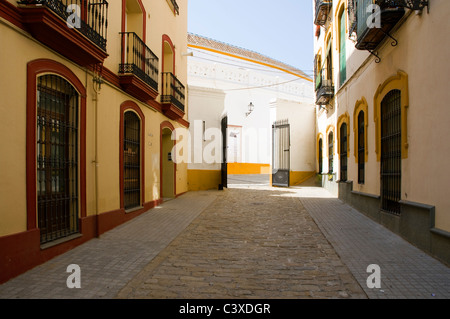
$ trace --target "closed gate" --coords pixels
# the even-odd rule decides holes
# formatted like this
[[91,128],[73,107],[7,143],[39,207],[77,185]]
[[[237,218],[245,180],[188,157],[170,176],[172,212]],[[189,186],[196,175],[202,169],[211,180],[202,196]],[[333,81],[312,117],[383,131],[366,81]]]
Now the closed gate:
[[274,186],[289,187],[290,179],[289,177],[290,173],[290,126],[287,120],[281,120],[275,122],[272,127],[273,131],[273,142],[272,153],[273,157],[272,178],[272,185]]

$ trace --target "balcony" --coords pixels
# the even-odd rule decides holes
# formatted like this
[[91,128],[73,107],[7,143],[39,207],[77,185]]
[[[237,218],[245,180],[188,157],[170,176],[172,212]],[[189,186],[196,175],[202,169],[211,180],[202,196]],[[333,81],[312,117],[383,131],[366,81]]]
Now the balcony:
[[121,87],[128,93],[144,102],[155,99],[158,95],[158,64],[159,59],[134,32],[126,32],[124,33],[120,33],[122,42],[121,63],[119,66],[119,78]]
[[166,72],[162,74],[162,88],[161,103],[163,107],[163,113],[171,119],[175,120],[184,116],[185,112],[185,87],[172,73]]
[[[383,40],[387,36],[392,38],[389,33],[405,14],[404,4],[405,0],[357,0],[356,17],[356,24],[357,42],[355,47],[360,50],[367,50],[372,52]],[[378,5],[374,7],[375,11],[370,10],[370,5]],[[371,24],[370,19],[371,15],[373,19]],[[396,44],[396,40],[393,39],[393,43]]]
[[327,68],[322,68],[316,75],[315,85],[316,95],[316,105],[327,105],[334,96],[334,88],[331,71]]
[[332,0],[315,0],[315,15],[314,24],[317,25],[321,25],[319,26],[325,25],[326,22],[329,14],[332,8]]
[[174,13],[174,14],[178,14],[179,16],[179,5],[178,5],[176,0],[168,0],[169,5]]
[[103,63],[108,55],[106,52],[106,41],[108,18],[108,3],[104,0],[23,0],[18,2],[20,11],[22,15],[24,24],[30,34],[44,44],[71,60],[82,66],[87,66],[93,64]]

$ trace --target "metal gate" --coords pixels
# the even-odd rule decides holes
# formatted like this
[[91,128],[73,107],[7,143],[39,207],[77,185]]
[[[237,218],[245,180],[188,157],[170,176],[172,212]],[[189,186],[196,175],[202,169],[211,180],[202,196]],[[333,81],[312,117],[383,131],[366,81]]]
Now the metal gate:
[[221,175],[221,184],[218,188],[227,188],[227,136],[227,129],[228,125],[227,116],[223,117],[221,122],[222,140],[222,154]]
[[287,120],[281,120],[275,122],[272,126],[273,133],[272,146],[273,163],[272,174],[272,185],[274,186],[289,187],[290,179],[289,177],[290,173],[290,126]]
[[401,92],[398,90],[392,90],[386,95],[381,104],[381,194],[382,210],[396,215],[400,215],[401,183],[401,96]]

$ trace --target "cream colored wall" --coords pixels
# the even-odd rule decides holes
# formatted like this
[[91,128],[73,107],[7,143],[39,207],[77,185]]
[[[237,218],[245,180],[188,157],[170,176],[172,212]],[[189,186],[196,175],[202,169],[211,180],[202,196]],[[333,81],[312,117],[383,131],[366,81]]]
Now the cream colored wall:
[[[147,12],[147,37],[146,41],[147,45],[159,58],[160,67],[158,71],[162,72],[162,61],[163,57],[162,46],[162,36],[165,34],[169,36],[175,47],[175,75],[181,82],[185,86],[186,90],[185,94],[187,99],[187,57],[182,54],[187,52],[187,12],[188,8],[186,0],[178,0],[179,10],[180,14],[176,15],[171,11],[170,7],[166,1],[162,1],[142,0]],[[184,119],[188,119],[187,102],[186,105]]]
[[[4,169],[0,170],[0,178],[9,183],[0,183],[0,237],[27,230],[26,196],[26,103],[27,81],[26,66],[28,62],[37,59],[49,59],[62,63],[72,71],[87,89],[86,104],[86,200],[88,216],[120,209],[119,147],[120,105],[128,99],[137,103],[145,116],[145,140],[143,141],[145,150],[145,202],[160,199],[160,122],[169,121],[167,117],[135,99],[109,83],[104,83],[98,97],[98,165],[98,208],[96,204],[95,190],[95,158],[96,106],[91,74],[59,55],[49,50],[23,31],[0,18],[0,26],[1,42],[13,44],[0,49],[0,61],[9,61],[2,64],[2,71],[5,76],[0,77],[1,96],[0,105],[0,134],[6,137],[0,147],[1,155],[0,164]],[[168,33],[178,48],[177,76],[186,84],[186,58],[180,56],[181,48],[186,47],[186,31],[187,17],[185,1],[180,1],[180,16],[174,17],[166,3],[161,1],[162,7],[158,1],[152,16],[159,21],[159,34],[148,25],[147,35],[158,38],[158,47],[162,46],[162,33]],[[121,3],[117,1],[110,1],[108,35],[108,57],[105,62],[105,67],[117,74],[120,57],[120,47]],[[187,192],[187,164],[179,164],[177,168],[177,194]],[[168,14],[160,15],[179,21],[175,24],[169,23],[159,16],[158,10],[165,12],[167,7]],[[174,121],[170,121],[176,129],[180,124]],[[169,26],[170,31],[162,31]],[[154,2],[144,1],[150,3],[154,6]]]
[[289,119],[290,129],[290,142],[291,146],[290,151],[290,167],[291,171],[302,172],[308,172],[315,171],[315,150],[314,146],[315,134],[315,113],[314,106],[309,103],[296,102],[280,99],[276,100],[276,120]]
[[[0,145],[0,178],[3,182],[0,185],[0,211],[1,215],[0,230],[0,236],[25,230],[26,226],[26,205],[25,169],[26,165],[25,149],[26,137],[26,124],[24,120],[26,117],[26,94],[3,94],[2,92],[0,102],[0,134],[2,137],[2,142]],[[4,25],[0,22],[1,43],[6,43],[17,42],[17,46],[13,48],[9,46],[2,46],[0,53],[0,61],[10,61],[10,63],[2,63],[2,75],[9,74],[14,75],[15,81],[11,81],[11,77],[7,76],[0,76],[0,87],[7,92],[26,92],[26,69],[22,67],[22,72],[18,72],[17,65],[24,65],[27,61],[27,54],[16,54],[14,50],[21,50],[18,52],[27,52],[31,46],[25,41],[16,41],[17,33]]]
[[0,170],[0,178],[8,183],[0,183],[0,214],[2,222],[0,224],[0,236],[11,234],[26,230],[26,147],[26,121],[27,63],[33,60],[46,58],[63,63],[72,70],[82,83],[85,83],[86,76],[85,72],[66,60],[46,49],[23,32],[18,31],[3,19],[0,23],[0,32],[2,36],[2,43],[14,43],[14,45],[2,46],[0,53],[0,61],[8,61],[8,63],[2,63],[2,72],[11,76],[0,76],[0,86],[2,90],[0,105],[0,132],[5,138],[1,145],[0,166],[7,169]]
[[224,112],[225,104],[225,93],[221,90],[193,86],[189,86],[189,94],[190,102],[192,106],[189,110],[189,116],[191,120],[191,124],[189,131],[191,138],[191,146],[192,148],[190,162],[188,165],[188,169],[195,170],[221,170],[221,162],[215,163],[206,163],[202,155],[202,158],[201,162],[197,164],[195,154],[203,154],[205,147],[214,141],[204,141],[203,138],[197,136],[202,133],[201,132],[202,121],[205,121],[205,130],[216,128],[215,129],[221,130],[221,118]]
[[[445,105],[450,96],[447,88],[450,66],[447,62],[450,43],[443,40],[443,35],[450,33],[450,24],[447,18],[450,13],[450,2],[443,0],[435,0],[428,15],[426,8],[421,15],[411,14],[392,34],[398,41],[398,46],[392,47],[389,38],[378,50],[382,62],[377,65],[367,52],[356,50],[351,42],[347,44],[347,82],[337,92],[333,102],[333,108],[327,112],[318,113],[317,120],[318,133],[322,132],[325,138],[326,127],[331,124],[336,126],[338,117],[348,111],[350,118],[350,155],[348,163],[349,180],[353,180],[354,190],[376,195],[380,195],[380,164],[376,159],[375,145],[374,96],[379,85],[383,84],[389,77],[396,75],[399,70],[407,72],[409,81],[409,105],[407,112],[408,157],[402,160],[402,199],[436,206],[436,227],[450,232],[450,202],[446,185],[450,172],[446,161],[450,154],[450,147],[446,141],[447,136],[450,136],[450,128],[447,120],[450,116],[450,109]],[[366,98],[368,105],[368,161],[365,166],[366,172],[364,185],[357,185],[357,165],[354,154],[353,112],[356,102],[362,98]],[[338,51],[333,48],[334,74],[336,84],[338,74],[337,69]],[[321,38],[315,43],[315,51],[318,52],[323,43],[324,32],[322,28]],[[332,47],[336,48],[336,40],[334,36]],[[327,142],[323,150],[325,156]],[[439,32],[435,32],[438,25]],[[326,163],[324,158],[324,171]]]
[[[166,1],[161,1],[141,0],[146,10],[146,36],[145,43],[159,59],[159,92],[161,92],[161,77],[163,58],[163,53],[162,49],[163,43],[162,38],[164,34],[169,36],[175,47],[175,75],[186,88],[185,120],[188,120],[187,85],[187,57],[182,54],[187,52],[187,0],[177,0],[180,10],[180,15],[174,15]],[[121,31],[122,7],[121,1],[116,0],[109,2],[108,21],[109,21],[108,28],[107,51],[109,55],[104,64],[105,67],[116,73],[121,62],[121,39],[119,34]],[[157,99],[159,102],[160,98],[158,95]]]

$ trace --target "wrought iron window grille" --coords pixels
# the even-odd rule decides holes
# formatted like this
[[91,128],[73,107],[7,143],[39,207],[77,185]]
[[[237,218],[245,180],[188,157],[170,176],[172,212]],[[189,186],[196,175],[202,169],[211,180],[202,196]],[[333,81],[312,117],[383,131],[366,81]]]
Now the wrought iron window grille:
[[38,77],[37,94],[37,116],[36,127],[37,137],[36,141],[37,153],[36,161],[37,173],[37,202],[38,210],[37,215],[40,234],[40,242],[43,244],[78,233],[79,226],[78,159],[79,154],[78,149],[78,101],[79,95],[69,82],[59,76],[51,74]]
[[123,145],[124,181],[123,179],[124,187],[124,206],[125,210],[134,209],[132,208],[140,207],[141,203],[141,149],[141,127],[139,118],[133,111],[127,111],[124,115],[124,138]]
[[340,132],[340,180],[343,181],[347,181],[348,157],[347,159],[348,142],[347,125],[348,124],[344,123],[341,125]]
[[402,171],[401,148],[401,91],[397,90],[392,90],[386,95],[381,104],[381,163],[380,167],[381,187],[381,209],[386,212],[396,215],[400,215],[401,211],[401,181]]

